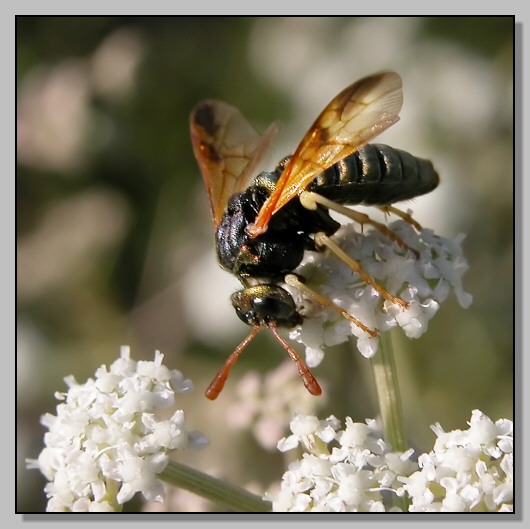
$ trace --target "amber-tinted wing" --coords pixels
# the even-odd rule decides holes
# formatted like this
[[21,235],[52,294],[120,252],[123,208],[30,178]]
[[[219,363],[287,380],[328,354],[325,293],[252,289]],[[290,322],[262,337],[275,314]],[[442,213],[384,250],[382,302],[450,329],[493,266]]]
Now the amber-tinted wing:
[[249,234],[256,236],[265,231],[271,216],[298,194],[302,192],[316,176],[337,162],[351,154],[398,120],[398,115],[402,105],[402,84],[400,76],[393,72],[382,72],[362,79],[347,87],[334,98],[318,117],[298,146],[277,183],[275,190],[262,207],[253,226],[248,228]]
[[190,130],[193,150],[203,177],[210,203],[214,223],[217,228],[231,195],[245,189],[249,183],[259,161],[270,145],[278,130],[278,125],[274,122],[263,135],[258,134],[235,107],[221,101],[213,100],[204,100],[195,107],[190,116]]

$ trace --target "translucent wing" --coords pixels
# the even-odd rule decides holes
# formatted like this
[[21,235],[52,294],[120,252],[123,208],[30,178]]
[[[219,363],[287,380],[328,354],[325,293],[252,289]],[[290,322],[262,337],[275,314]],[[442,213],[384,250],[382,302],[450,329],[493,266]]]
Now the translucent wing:
[[402,104],[402,84],[400,76],[393,72],[382,72],[362,79],[349,86],[337,95],[321,113],[303,138],[284,170],[276,185],[276,189],[262,207],[253,226],[248,227],[249,234],[256,236],[265,231],[271,216],[298,194],[302,192],[316,176],[337,162],[353,153],[377,135],[397,121]]
[[259,161],[272,142],[278,130],[278,125],[274,122],[263,135],[258,134],[235,107],[221,101],[213,100],[204,100],[195,107],[190,116],[190,130],[193,150],[203,177],[210,203],[212,215],[215,226],[219,224],[229,199],[234,193],[244,190],[248,185]]

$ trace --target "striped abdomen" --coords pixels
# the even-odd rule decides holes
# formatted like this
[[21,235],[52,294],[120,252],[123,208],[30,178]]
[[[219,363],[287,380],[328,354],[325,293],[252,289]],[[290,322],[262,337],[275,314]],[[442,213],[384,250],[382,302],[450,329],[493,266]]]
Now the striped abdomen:
[[430,161],[416,157],[404,151],[381,144],[368,144],[329,168],[312,181],[308,189],[342,204],[388,205],[403,200],[407,200],[426,193],[432,190],[438,185],[439,179],[438,175]]

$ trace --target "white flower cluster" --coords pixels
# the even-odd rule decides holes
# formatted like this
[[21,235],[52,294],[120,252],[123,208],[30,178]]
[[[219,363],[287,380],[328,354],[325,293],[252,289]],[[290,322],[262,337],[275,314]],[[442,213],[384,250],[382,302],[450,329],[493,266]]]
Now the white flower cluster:
[[[435,315],[441,304],[453,289],[461,306],[466,308],[472,303],[472,296],[462,290],[462,276],[468,268],[461,246],[464,236],[460,235],[453,240],[437,236],[429,229],[416,230],[409,222],[398,220],[388,226],[407,246],[417,252],[417,257],[408,249],[403,248],[376,229],[371,229],[362,234],[356,231],[353,223],[344,224],[333,237],[343,251],[359,263],[364,272],[390,293],[409,303],[407,309],[382,297],[373,286],[367,284],[341,260],[327,252],[307,252],[305,260],[296,271],[306,279],[306,283],[368,327],[380,333],[399,326],[408,338],[417,338],[426,332],[429,320]],[[306,318],[301,326],[291,331],[290,338],[306,345],[306,362],[312,368],[320,363],[324,355],[323,348],[347,341],[352,334],[357,337],[357,348],[368,359],[377,352],[378,340],[357,325],[345,319],[332,309],[323,307],[302,295],[296,288],[287,287]]]
[[291,422],[292,435],[281,440],[278,444],[279,451],[291,450],[300,444],[307,450],[301,459],[290,464],[282,479],[280,492],[271,496],[274,512],[383,512],[387,510],[384,501],[383,491],[392,491],[401,484],[396,480],[398,476],[409,475],[419,467],[410,460],[412,449],[404,454],[391,453],[387,444],[381,438],[375,421],[369,420],[364,423],[355,423],[347,417],[345,428],[340,430],[341,423],[334,415],[323,421],[313,416],[296,415]]
[[44,437],[45,447],[37,460],[28,460],[28,468],[39,468],[49,481],[44,490],[48,498],[47,511],[57,512],[62,511],[114,511],[141,491],[146,499],[160,501],[164,498],[163,484],[156,477],[168,464],[170,451],[177,449],[200,449],[208,443],[203,433],[186,429],[184,413],[181,409],[168,419],[159,419],[154,412],[173,406],[175,394],[192,391],[193,383],[176,370],[171,370],[162,365],[163,355],[157,350],[154,361],[132,361],[128,347],[122,347],[120,357],[108,369],[103,365],[95,372],[95,379],[89,379],[85,384],[78,384],[72,376],[64,379],[69,387],[67,393],[57,393],[56,398],[65,401],[57,406],[57,415],[45,414],[40,421],[49,430]]
[[409,512],[478,512],[483,511],[496,512],[513,512],[513,422],[504,418],[495,422],[478,410],[473,410],[468,430],[445,432],[438,423],[432,427],[437,437],[433,450],[419,457],[420,470],[408,477],[399,478],[404,484],[403,489],[412,500]]
[[355,423],[348,417],[344,430],[334,415],[323,421],[313,416],[296,415],[291,422],[292,435],[279,441],[278,449],[283,452],[301,445],[305,451],[300,459],[291,463],[282,478],[279,491],[268,495],[275,512],[370,512],[401,511],[393,503],[400,496],[408,506],[408,512],[511,512],[513,508],[513,425],[510,420],[500,419],[494,423],[480,411],[473,410],[469,430],[443,431],[438,423],[432,427],[437,436],[433,451],[419,456],[418,463],[411,460],[412,448],[403,453],[389,452],[389,446],[380,438],[375,421],[369,420],[364,423]]

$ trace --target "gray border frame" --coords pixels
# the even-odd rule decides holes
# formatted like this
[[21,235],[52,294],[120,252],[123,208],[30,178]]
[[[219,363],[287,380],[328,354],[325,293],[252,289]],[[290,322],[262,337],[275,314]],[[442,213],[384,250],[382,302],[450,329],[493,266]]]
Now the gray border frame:
[[[130,523],[175,522],[204,527],[215,524],[218,528],[231,527],[240,523],[264,526],[287,522],[291,526],[307,529],[308,525],[327,523],[362,523],[368,521],[376,527],[390,522],[393,527],[413,522],[432,523],[441,528],[455,522],[470,522],[470,524],[524,522],[525,493],[523,479],[528,473],[521,447],[527,425],[523,418],[525,395],[524,381],[529,362],[524,363],[524,351],[523,300],[530,300],[530,290],[523,277],[523,264],[529,241],[524,208],[530,202],[523,178],[523,152],[530,152],[528,140],[523,144],[523,121],[528,114],[523,105],[523,73],[525,55],[523,49],[524,16],[519,2],[509,8],[515,13],[514,104],[514,130],[515,134],[514,159],[515,286],[514,324],[515,330],[515,409],[514,416],[517,456],[517,467],[515,471],[515,501],[517,512],[513,514],[390,514],[286,514],[280,513],[260,514],[172,513],[118,514],[12,514],[14,501],[7,501],[15,491],[14,487],[2,495],[5,506],[1,511],[9,527],[47,523],[67,522],[70,526],[79,522],[85,528],[108,523]],[[15,42],[14,16],[18,14],[42,14],[44,4],[31,0],[20,4],[7,1],[3,3],[2,35],[8,42],[2,51],[4,68],[16,72],[15,53],[10,53]],[[340,14],[340,10],[349,7],[352,15],[370,15],[374,12],[363,13],[363,5],[346,5],[341,1],[314,2],[305,0],[306,14]],[[120,14],[125,5],[133,14],[142,14],[159,6],[136,2],[103,3],[98,0],[89,5],[96,14]],[[0,225],[7,241],[12,232],[5,233],[14,223],[15,214],[9,215],[15,206],[11,198],[14,194],[14,180],[7,176],[4,180],[7,190],[2,196],[4,220]],[[219,2],[203,0],[200,7],[212,14],[236,14],[242,3],[226,0]],[[70,2],[50,0],[45,5],[50,14],[60,14],[63,9],[70,14],[87,14],[88,6],[74,5]],[[366,4],[369,10],[397,7],[398,15],[404,15],[410,8],[421,7],[422,11],[429,11],[428,5],[401,0],[398,4],[381,0],[377,6]],[[290,14],[289,6],[273,0],[259,6],[261,12],[273,10],[271,14]],[[185,10],[193,7],[184,2],[170,6],[160,4],[164,10],[170,10],[172,14],[194,14]],[[7,273],[3,274],[4,292],[11,292],[11,277],[9,263]],[[6,360],[14,365],[15,355],[10,352],[17,350],[8,346],[4,352]],[[16,378],[11,377],[1,386],[13,396],[12,386]],[[13,137],[10,122],[6,120],[9,129],[2,143],[5,148]],[[2,100],[12,102],[8,81],[2,88],[7,92]],[[454,7],[446,0],[443,7],[453,9],[452,16],[462,5],[456,2]],[[11,322],[9,316],[2,318],[4,327],[8,327]],[[247,12],[259,8],[246,5]],[[16,407],[8,405],[8,411],[14,413]],[[487,12],[492,9],[484,5],[480,9]],[[505,5],[493,4],[495,10]],[[436,11],[440,11],[442,6],[436,4]],[[12,160],[7,154],[3,160]],[[10,336],[10,332],[4,332],[3,336]],[[7,171],[8,176],[15,172]]]

